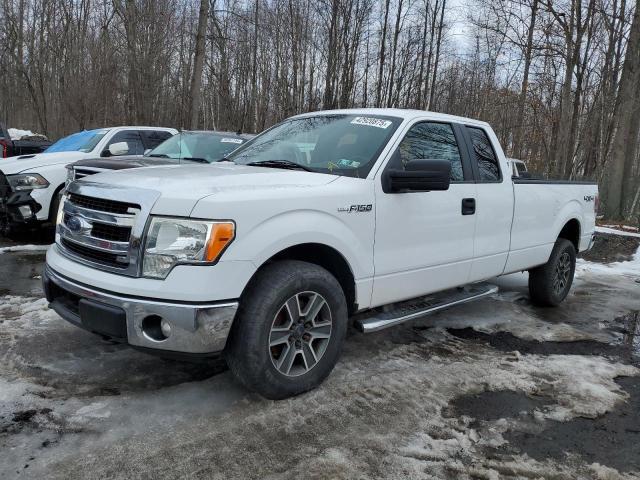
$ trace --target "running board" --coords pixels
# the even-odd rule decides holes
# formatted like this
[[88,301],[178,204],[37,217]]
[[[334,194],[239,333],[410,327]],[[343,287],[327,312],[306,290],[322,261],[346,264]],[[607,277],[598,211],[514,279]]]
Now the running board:
[[463,287],[445,291],[390,305],[357,315],[354,324],[357,329],[364,333],[374,332],[397,325],[404,322],[454,306],[480,299],[498,292],[498,286],[486,283],[477,283]]

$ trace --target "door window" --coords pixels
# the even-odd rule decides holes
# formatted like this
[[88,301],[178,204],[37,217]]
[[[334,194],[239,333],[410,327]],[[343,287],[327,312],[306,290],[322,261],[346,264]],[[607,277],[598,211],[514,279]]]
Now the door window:
[[421,159],[432,160],[448,160],[451,164],[451,182],[464,182],[464,176],[461,156],[453,129],[451,124],[431,122],[420,122],[411,127],[397,149],[392,162],[394,168],[404,168],[408,161]]
[[122,142],[127,142],[129,148],[127,154],[130,155],[142,155],[145,149],[142,140],[138,131],[134,130],[127,130],[125,131],[121,131],[115,134],[109,142],[106,148],[108,149],[111,144]]
[[500,182],[502,178],[498,160],[496,154],[486,133],[483,129],[475,127],[470,127],[466,127],[470,135],[472,141],[474,158],[471,160],[477,162],[480,176],[480,182],[487,183],[496,182]]
[[165,131],[145,130],[141,130],[140,133],[143,138],[146,149],[153,149],[172,136],[171,132]]

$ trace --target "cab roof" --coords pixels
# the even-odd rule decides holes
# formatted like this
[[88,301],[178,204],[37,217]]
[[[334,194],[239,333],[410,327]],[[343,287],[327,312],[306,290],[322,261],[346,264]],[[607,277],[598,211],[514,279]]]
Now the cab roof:
[[353,109],[346,109],[324,110],[306,113],[298,115],[292,118],[303,118],[309,116],[338,114],[359,115],[372,115],[396,117],[405,120],[422,119],[426,118],[430,120],[470,124],[486,127],[490,127],[488,123],[479,120],[436,112],[412,109],[388,108],[355,108]]

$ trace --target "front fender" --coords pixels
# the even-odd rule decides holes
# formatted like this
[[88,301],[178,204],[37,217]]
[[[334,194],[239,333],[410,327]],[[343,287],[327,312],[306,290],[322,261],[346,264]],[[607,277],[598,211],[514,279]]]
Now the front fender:
[[67,172],[64,164],[43,166],[28,170],[21,173],[37,173],[43,176],[49,183],[49,187],[42,189],[31,190],[31,196],[42,208],[37,215],[38,220],[48,220],[49,216],[51,203],[54,195],[60,187],[64,187],[66,179]]
[[292,246],[308,243],[322,244],[334,249],[342,255],[349,265],[356,280],[373,277],[373,243],[370,239],[373,235],[373,222],[369,231],[355,230],[341,220],[325,212],[307,209],[301,209],[283,213],[269,218],[244,231],[241,222],[238,226],[237,238],[225,254],[225,260],[252,260],[259,267],[276,254]]

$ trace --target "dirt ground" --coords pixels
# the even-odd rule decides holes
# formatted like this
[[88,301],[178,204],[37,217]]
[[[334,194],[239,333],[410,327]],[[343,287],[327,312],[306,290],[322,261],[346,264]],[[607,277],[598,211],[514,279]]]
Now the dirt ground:
[[114,344],[67,324],[47,308],[40,289],[40,273],[44,256],[43,247],[0,243],[0,478],[109,478],[286,478],[390,479],[471,478],[640,479],[640,255],[634,256],[640,240],[600,234],[593,252],[579,260],[574,286],[568,300],[557,309],[532,307],[528,299],[525,273],[496,279],[502,290],[491,298],[458,307],[391,329],[366,336],[351,330],[343,357],[329,379],[319,389],[289,400],[275,402],[262,399],[239,386],[220,361],[196,364],[165,360]]

